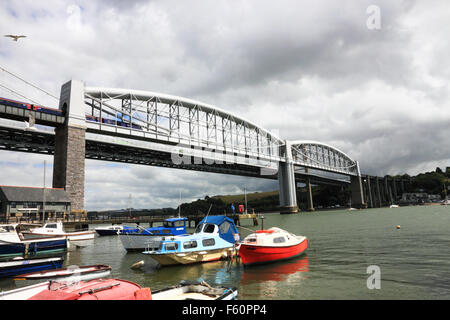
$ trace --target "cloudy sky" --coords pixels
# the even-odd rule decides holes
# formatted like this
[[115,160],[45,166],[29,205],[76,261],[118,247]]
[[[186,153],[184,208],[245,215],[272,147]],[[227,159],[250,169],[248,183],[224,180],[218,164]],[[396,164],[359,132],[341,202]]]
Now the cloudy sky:
[[[269,130],[275,130],[285,139],[317,140],[333,145],[359,161],[362,172],[375,175],[416,173],[450,166],[450,62],[450,43],[448,35],[450,8],[447,1],[312,1],[205,1],[111,1],[3,0],[0,6],[0,29],[3,34],[24,34],[28,37],[15,42],[3,36],[0,40],[0,65],[59,97],[60,85],[71,79],[84,80],[86,85],[138,89],[178,95],[212,104],[248,119]],[[277,190],[278,183],[262,180],[133,165],[124,165],[88,160],[86,171],[86,209],[127,208],[131,192],[135,208],[177,207],[180,190],[184,201],[196,200],[206,195],[240,193],[244,187],[251,191]],[[52,157],[8,152],[0,152],[0,185],[42,186],[43,161],[47,159],[47,185],[51,185]],[[21,92],[28,90],[0,71],[0,84],[9,84]],[[41,95],[39,102],[55,106],[55,100]],[[10,92],[0,88],[0,95],[15,98]]]

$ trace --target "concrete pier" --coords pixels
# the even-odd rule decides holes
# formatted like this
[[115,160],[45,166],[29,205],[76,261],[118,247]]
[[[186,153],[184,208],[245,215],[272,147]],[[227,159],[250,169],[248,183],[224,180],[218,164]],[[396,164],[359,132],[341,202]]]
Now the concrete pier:
[[280,201],[280,214],[291,213],[298,213],[299,210],[297,205],[296,192],[296,184],[295,180],[294,167],[292,161],[292,154],[291,147],[288,141],[285,141],[285,145],[280,147],[280,154],[285,155],[286,162],[279,162],[278,176],[280,195],[279,193]]

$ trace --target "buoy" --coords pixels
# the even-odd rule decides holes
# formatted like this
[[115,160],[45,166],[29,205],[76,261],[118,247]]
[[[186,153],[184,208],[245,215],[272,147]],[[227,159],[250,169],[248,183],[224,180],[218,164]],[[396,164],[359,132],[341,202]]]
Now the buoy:
[[131,267],[131,269],[137,269],[141,268],[144,264],[144,260],[141,260],[141,261],[134,263]]
[[400,229],[400,225],[398,225],[397,224],[396,229]]

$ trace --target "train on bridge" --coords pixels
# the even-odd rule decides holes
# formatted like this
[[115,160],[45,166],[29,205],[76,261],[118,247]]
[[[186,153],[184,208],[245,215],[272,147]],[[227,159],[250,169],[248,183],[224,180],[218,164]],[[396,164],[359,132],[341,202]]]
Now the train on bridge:
[[[23,109],[41,112],[43,113],[55,115],[59,116],[63,116],[65,115],[63,110],[46,107],[40,105],[32,104],[20,101],[0,97],[0,103],[7,106]],[[122,116],[118,113],[117,118],[102,118],[90,115],[86,115],[86,121],[97,122],[125,127],[130,127],[130,123],[126,121],[121,120]],[[131,128],[139,130],[143,130],[141,126],[131,122]]]

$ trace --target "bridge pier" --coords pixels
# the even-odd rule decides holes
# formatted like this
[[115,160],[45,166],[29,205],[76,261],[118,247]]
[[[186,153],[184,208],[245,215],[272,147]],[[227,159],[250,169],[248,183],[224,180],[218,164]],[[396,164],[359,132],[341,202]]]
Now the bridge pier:
[[367,208],[367,203],[365,202],[364,195],[363,187],[361,177],[359,166],[359,162],[356,162],[357,170],[357,176],[351,176],[350,186],[352,202],[352,207],[357,208]]
[[85,136],[86,128],[84,125],[85,118],[84,113],[84,84],[80,81],[71,80],[62,86],[61,92],[59,109],[66,110],[66,120],[64,124],[55,129],[55,151],[53,164],[53,188],[65,188],[71,202],[72,211],[84,210],[84,194],[85,172]]
[[379,178],[378,176],[374,179],[376,179],[376,183],[377,197],[377,205],[380,209],[382,205],[381,193],[380,190]]
[[279,162],[278,177],[279,184],[280,210],[280,214],[294,213],[298,213],[299,210],[297,205],[296,192],[296,186],[294,168],[292,161],[292,152],[290,143],[286,140],[284,145],[280,147],[280,154],[285,156],[286,162]]
[[[316,209],[314,209],[312,193],[311,181],[309,177],[306,179],[306,183],[307,201],[307,210],[309,211],[313,211]],[[308,168],[305,168],[305,172],[308,173]]]

